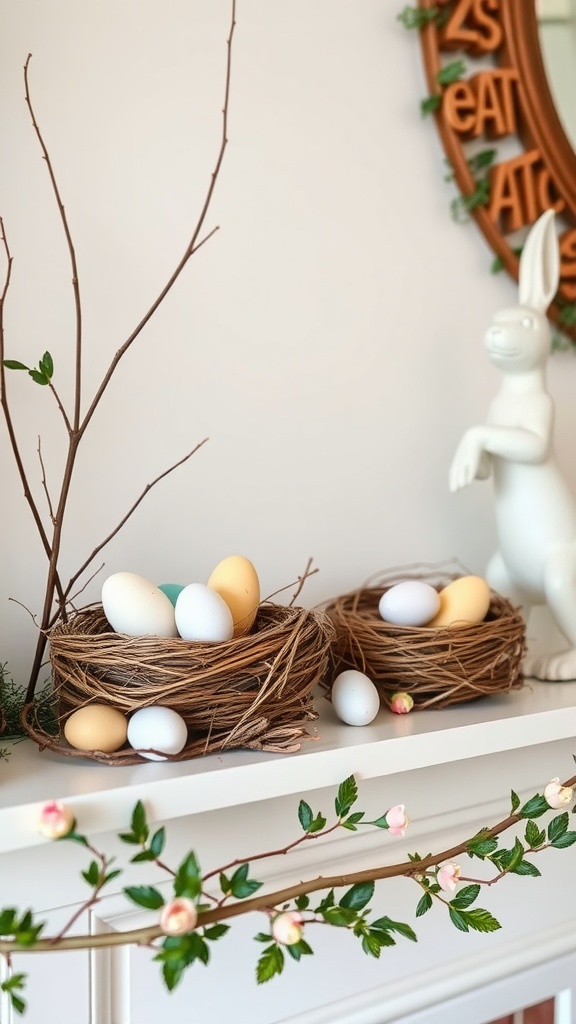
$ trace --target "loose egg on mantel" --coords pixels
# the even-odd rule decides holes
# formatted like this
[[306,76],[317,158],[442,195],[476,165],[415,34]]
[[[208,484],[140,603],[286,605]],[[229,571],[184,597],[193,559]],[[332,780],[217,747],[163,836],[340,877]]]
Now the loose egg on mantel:
[[230,609],[233,618],[235,638],[249,631],[256,617],[260,600],[260,583],[255,567],[246,557],[234,555],[226,558],[217,565],[208,579],[207,586],[211,589],[220,594]]
[[[128,741],[131,747],[139,751],[141,755],[149,760],[157,761],[167,759],[161,755],[176,755],[185,747],[187,740],[187,727],[183,718],[171,708],[153,705],[139,709],[131,717],[128,723]],[[151,749],[159,753],[150,753]]]
[[344,723],[353,726],[364,726],[373,721],[380,709],[380,697],[377,689],[372,681],[363,672],[353,669],[343,671],[337,675],[333,682],[331,692],[332,705],[337,716]]
[[215,591],[201,583],[193,583],[186,586],[178,596],[174,610],[176,623],[179,635],[187,641],[221,642],[232,639],[234,629],[232,613],[223,598]]
[[433,628],[477,624],[483,621],[488,611],[490,604],[490,589],[488,584],[483,578],[473,575],[468,575],[456,579],[441,590],[439,594],[440,600],[440,607],[438,613],[427,625]]
[[436,615],[440,607],[440,598],[437,590],[428,583],[418,580],[406,580],[390,587],[381,597],[379,603],[379,612],[382,619],[394,625],[418,627],[426,624]]
[[69,744],[76,749],[87,751],[98,751],[109,753],[116,751],[126,743],[128,723],[124,714],[117,709],[107,705],[97,704],[89,704],[78,709],[66,720],[64,727],[64,735]]
[[103,610],[112,629],[119,633],[131,636],[145,636],[149,635],[169,638],[178,636],[173,606],[169,598],[154,584],[142,576],[129,572],[118,572],[108,577],[103,583],[101,595]]

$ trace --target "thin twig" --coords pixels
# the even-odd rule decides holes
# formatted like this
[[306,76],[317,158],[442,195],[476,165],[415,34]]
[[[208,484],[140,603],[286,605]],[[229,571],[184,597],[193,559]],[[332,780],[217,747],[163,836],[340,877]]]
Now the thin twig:
[[[81,389],[82,331],[82,309],[76,256],[66,213],[55,177],[51,159],[35,116],[29,89],[28,73],[32,54],[29,53],[24,66],[25,98],[34,130],[37,136],[48,171],[53,191],[57,204],[64,231],[70,257],[76,321],[76,352],[75,375],[74,413],[73,418],[74,430],[78,429],[80,421]],[[68,418],[57,399],[62,412],[70,430]]]
[[151,483],[147,484],[137,499],[112,532],[97,546],[79,569],[69,581],[65,590],[65,596],[68,595],[73,585],[91,562],[96,556],[113,538],[125,524],[152,488],[159,482],[190,459],[209,439],[205,438],[186,455],[156,477]]
[[49,512],[52,523],[56,522],[55,521],[54,513],[52,503],[47,484],[45,469],[41,448],[41,439],[38,435],[38,443],[37,450],[41,468],[41,480],[47,502]]
[[69,434],[72,432],[72,427],[65,409],[57,391],[52,381],[50,379],[48,386],[54,397],[67,429]]
[[294,581],[277,590],[269,595],[264,599],[262,599],[261,603],[266,603],[279,594],[297,585],[297,589],[292,598],[288,607],[291,607],[301,591],[306,580],[313,575],[317,573],[320,570],[317,568],[310,570],[313,559],[309,558],[303,575],[299,577]]

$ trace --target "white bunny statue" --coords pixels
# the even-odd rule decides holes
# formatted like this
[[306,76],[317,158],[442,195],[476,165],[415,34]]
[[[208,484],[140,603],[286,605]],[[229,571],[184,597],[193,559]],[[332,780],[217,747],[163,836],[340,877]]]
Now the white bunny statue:
[[576,680],[576,503],[554,457],[553,444],[554,405],[546,387],[546,367],[550,351],[550,330],[545,312],[556,293],[559,279],[559,249],[552,209],[546,211],[530,229],[521,255],[519,277],[519,305],[498,312],[484,339],[490,361],[502,372],[501,387],[489,409],[486,423],[467,430],[459,443],[450,470],[450,489],[454,492],[493,473],[497,531],[499,548],[490,561],[485,575],[492,588],[521,608],[526,622],[533,605],[546,604],[569,649],[525,662],[524,673],[545,680]]

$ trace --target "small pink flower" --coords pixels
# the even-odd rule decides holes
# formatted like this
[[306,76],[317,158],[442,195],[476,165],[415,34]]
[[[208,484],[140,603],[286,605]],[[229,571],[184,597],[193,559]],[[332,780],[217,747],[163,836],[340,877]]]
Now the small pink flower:
[[47,838],[52,839],[59,839],[69,834],[73,829],[75,821],[74,815],[72,811],[68,806],[56,801],[50,801],[42,806],[38,823],[38,829],[41,834]]
[[404,836],[405,830],[409,823],[409,819],[405,812],[405,805],[395,805],[386,812],[385,818],[388,825],[388,829],[391,835]]
[[410,712],[414,705],[413,697],[406,692],[395,692],[390,698],[389,707],[392,712],[398,714],[404,714]]
[[194,930],[197,922],[198,915],[196,906],[194,902],[188,898],[184,897],[179,897],[164,905],[161,912],[159,924],[164,934],[174,936],[184,935]]
[[290,946],[299,942],[302,936],[302,917],[300,913],[296,912],[284,912],[279,914],[273,919],[271,929],[273,937],[277,943]]
[[544,790],[544,797],[551,808],[558,809],[566,807],[571,801],[575,792],[572,787],[565,787],[561,785],[558,776],[548,783]]
[[443,891],[455,891],[461,874],[461,870],[458,864],[452,862],[442,866],[437,873],[437,881]]

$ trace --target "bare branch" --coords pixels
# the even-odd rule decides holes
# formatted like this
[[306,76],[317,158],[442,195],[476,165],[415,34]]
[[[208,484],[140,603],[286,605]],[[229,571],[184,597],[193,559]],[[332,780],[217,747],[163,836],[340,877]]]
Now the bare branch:
[[55,518],[51,499],[47,485],[45,469],[41,448],[41,439],[38,435],[38,443],[37,450],[41,468],[41,481],[45,494],[50,516],[52,523],[55,523]]
[[71,578],[68,583],[65,592],[65,596],[68,595],[72,587],[79,577],[102,549],[109,543],[125,524],[146,496],[155,485],[190,459],[209,439],[205,438],[188,453],[182,458],[156,477],[151,483],[147,484],[137,499],[112,532],[96,547],[75,574]]
[[297,589],[294,594],[288,606],[291,607],[299,595],[306,580],[310,577],[318,572],[319,568],[311,569],[313,559],[309,558],[304,572],[302,576],[297,577],[297,580],[283,587],[272,593],[260,602],[262,603],[266,603],[279,594],[297,585]]
[[[32,54],[28,54],[24,67],[25,97],[31,120],[38,139],[47,168],[63,226],[70,257],[76,320],[76,345],[75,378],[74,413],[73,419],[74,429],[78,429],[80,421],[81,391],[82,330],[82,310],[76,256],[67,217],[56,180],[50,156],[47,149],[33,109],[29,88],[28,72]],[[67,423],[69,418],[65,416]]]

